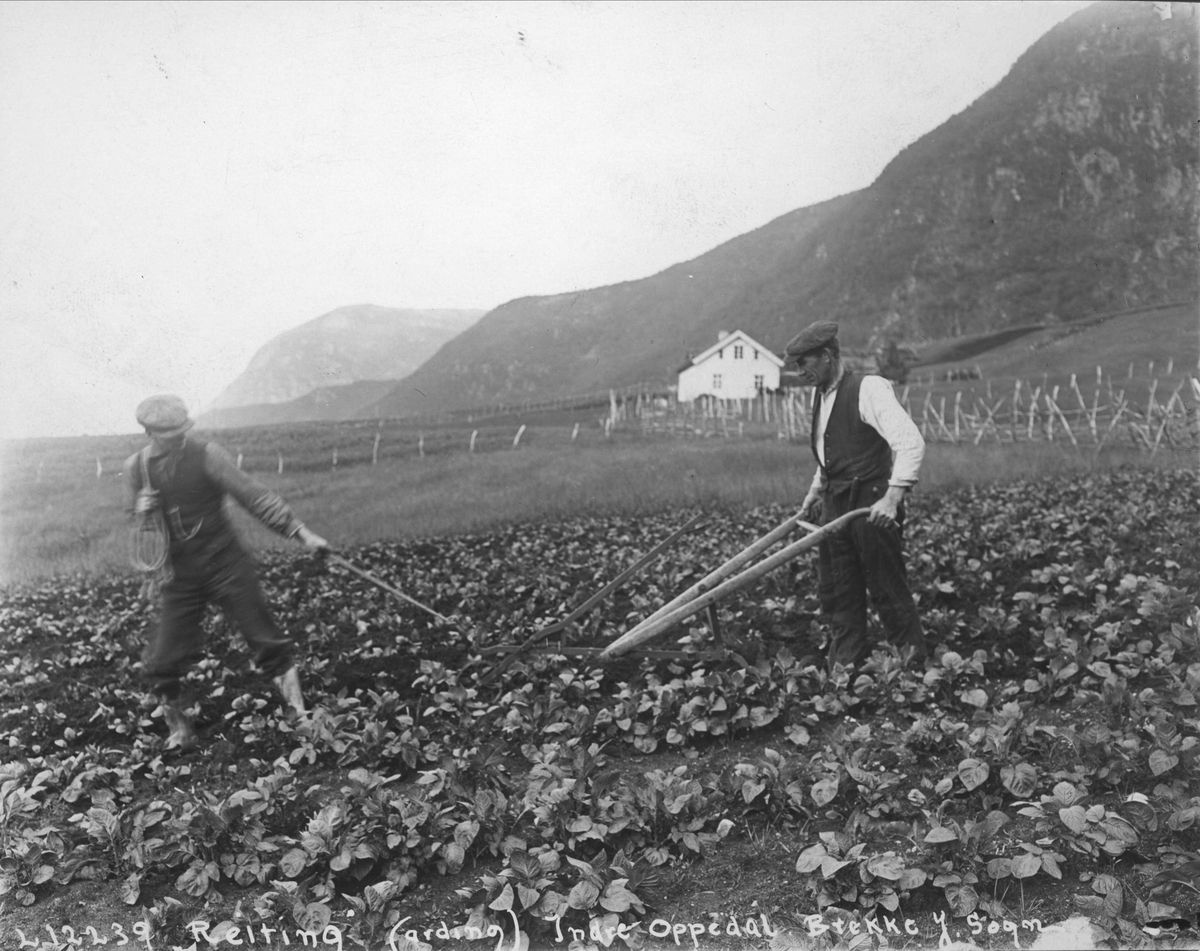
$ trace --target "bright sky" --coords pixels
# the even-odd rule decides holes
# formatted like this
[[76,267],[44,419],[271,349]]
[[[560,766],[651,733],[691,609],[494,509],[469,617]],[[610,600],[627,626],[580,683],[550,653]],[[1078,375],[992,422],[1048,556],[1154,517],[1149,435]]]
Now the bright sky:
[[238,375],[258,348],[281,332],[345,304],[490,309],[516,297],[592,287],[651,275],[797,208],[867,186],[900,149],[962,109],[1002,78],[1019,55],[1055,24],[1086,4],[1071,2],[633,2],[114,2],[0,3],[0,437],[134,432],[134,405],[151,392],[176,391],[197,411]]

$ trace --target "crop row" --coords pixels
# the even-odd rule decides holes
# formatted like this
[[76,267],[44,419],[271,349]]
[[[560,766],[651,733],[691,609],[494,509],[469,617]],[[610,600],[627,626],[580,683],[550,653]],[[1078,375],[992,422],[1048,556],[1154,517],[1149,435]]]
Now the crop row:
[[[560,921],[638,945],[665,866],[700,858],[723,838],[774,824],[797,830],[794,875],[810,911],[836,906],[876,915],[939,892],[955,914],[1006,917],[995,883],[1083,875],[1095,893],[1084,909],[1130,941],[1165,894],[1151,891],[1200,849],[1198,774],[1200,668],[1195,475],[1118,471],[1061,482],[1023,483],[915,499],[906,545],[934,656],[923,670],[906,670],[883,650],[855,673],[820,666],[812,567],[800,563],[721,611],[731,650],[725,660],[577,664],[558,654],[527,655],[485,689],[483,646],[529,637],[670,532],[681,515],[520,526],[497,534],[365,547],[354,558],[459,622],[439,630],[379,593],[308,559],[275,558],[263,568],[270,595],[291,629],[303,631],[314,714],[300,721],[281,712],[212,618],[213,651],[187,681],[207,746],[203,757],[164,757],[160,713],[139,688],[140,646],[148,618],[131,580],[69,581],[7,592],[0,607],[3,642],[0,790],[0,901],[27,904],[77,879],[114,879],[165,935],[176,935],[197,905],[237,890],[253,918],[318,930],[336,920],[364,947],[375,947],[400,918],[402,903],[433,876],[459,876],[463,924],[535,933]],[[571,632],[602,644],[784,516],[776,509],[716,514],[655,573],[636,578]],[[692,759],[664,768],[656,754],[703,751],[746,736],[762,736],[762,751],[712,767]],[[709,647],[700,624],[675,633],[683,651]]]

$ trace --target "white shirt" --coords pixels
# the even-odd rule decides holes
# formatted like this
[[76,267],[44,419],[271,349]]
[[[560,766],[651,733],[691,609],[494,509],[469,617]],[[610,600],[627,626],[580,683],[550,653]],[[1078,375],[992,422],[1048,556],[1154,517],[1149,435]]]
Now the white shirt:
[[[920,431],[896,398],[891,382],[878,375],[864,375],[861,380],[858,403],[859,419],[873,428],[886,440],[893,453],[893,463],[888,485],[910,487],[918,481],[918,474],[925,450],[925,443]],[[821,464],[814,474],[812,489],[816,491],[824,488],[824,435],[845,372],[839,367],[838,374],[828,391],[823,392],[818,418],[813,421],[816,428],[816,448]]]

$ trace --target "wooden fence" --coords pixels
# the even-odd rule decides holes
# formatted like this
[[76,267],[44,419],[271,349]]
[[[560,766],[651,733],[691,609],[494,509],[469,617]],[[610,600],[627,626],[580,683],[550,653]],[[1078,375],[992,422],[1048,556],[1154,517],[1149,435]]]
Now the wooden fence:
[[[1166,383],[1153,378],[1142,394],[1114,386],[1112,377],[1085,391],[1074,374],[1066,384],[1034,383],[1017,379],[998,386],[989,380],[980,387],[939,392],[928,385],[904,386],[896,394],[928,441],[978,445],[984,442],[1056,441],[1097,451],[1107,445],[1129,444],[1153,454],[1161,450],[1194,450],[1200,447],[1200,379],[1188,377]],[[665,398],[612,399],[607,424],[609,428],[635,422],[644,433],[688,437],[742,437],[752,431],[773,430],[780,439],[808,439],[812,420],[812,389],[762,395],[753,399],[719,400],[707,396],[687,405]]]
[[[591,419],[548,423],[537,414],[570,407],[570,400],[531,405],[526,416],[513,404],[435,427],[414,426],[412,420],[377,420],[316,424],[306,427],[268,427],[215,434],[244,470],[277,473],[326,470],[378,463],[384,459],[419,458],[446,453],[475,453],[611,439],[615,433],[648,437],[701,438],[774,438],[807,442],[811,428],[812,389],[791,389],[742,400],[707,398],[680,404],[671,393],[643,387],[609,391],[606,403],[590,394],[574,405]],[[1200,378],[1190,375],[1171,378],[1134,378],[1132,368],[1117,381],[1098,368],[1094,383],[1085,387],[1075,375],[1060,382],[1023,380],[933,381],[898,387],[897,396],[928,441],[980,446],[987,443],[1049,442],[1092,451],[1119,445],[1150,453],[1200,450]],[[4,459],[4,478],[41,482],[65,473],[83,474],[91,463],[96,477],[118,475],[124,459],[146,442],[142,436],[82,438],[83,447],[54,440],[28,440]],[[514,416],[511,427],[495,416]],[[492,417],[491,426],[477,422]]]

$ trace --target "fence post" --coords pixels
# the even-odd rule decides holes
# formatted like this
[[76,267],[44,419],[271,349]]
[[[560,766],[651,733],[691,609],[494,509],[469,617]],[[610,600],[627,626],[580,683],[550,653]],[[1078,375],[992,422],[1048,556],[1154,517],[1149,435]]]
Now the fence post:
[[1122,390],[1119,405],[1116,406],[1116,410],[1104,435],[1097,444],[1096,451],[1098,455],[1104,444],[1112,433],[1117,425],[1122,415],[1127,407]]
[[243,454],[240,450],[237,455],[236,466],[238,470],[242,470],[243,458]]
[[282,452],[278,450],[278,465],[277,470],[279,475],[282,475],[284,470],[284,462]]
[[1056,386],[1054,394],[1054,399],[1051,401],[1053,410],[1058,416],[1063,427],[1071,441],[1073,446],[1078,446],[1077,440],[1066,419],[1065,415],[1057,403],[1057,392],[1058,388]]
[[[1151,458],[1157,452],[1164,434],[1168,436],[1168,442],[1174,444],[1167,430],[1172,416],[1174,404],[1183,385],[1182,380],[1163,409],[1163,419],[1151,451]],[[1185,420],[1186,418],[1186,406],[1185,409]]]
[[575,422],[571,437],[571,441],[575,443],[579,430],[580,426],[579,422]]
[[338,463],[338,451],[335,446],[332,452],[332,468],[336,470]]
[[518,448],[519,441],[521,437],[526,428],[526,424],[522,424],[519,428],[515,436],[512,444],[512,448],[514,449]]
[[378,455],[381,438],[381,434],[377,431],[374,437],[372,456],[372,466],[376,465],[378,461]]
[[419,435],[418,447],[419,457],[424,459],[424,437],[422,432]]
[[1014,386],[1012,415],[1010,425],[1010,436],[1013,442],[1017,442],[1017,434],[1020,423],[1019,413],[1020,411],[1020,396],[1021,382],[1018,377]]
[[103,473],[103,468],[101,460],[98,455],[96,458],[96,472],[97,478],[102,477]]
[[470,439],[469,452],[474,454],[475,448],[476,438],[479,430],[473,430]]

